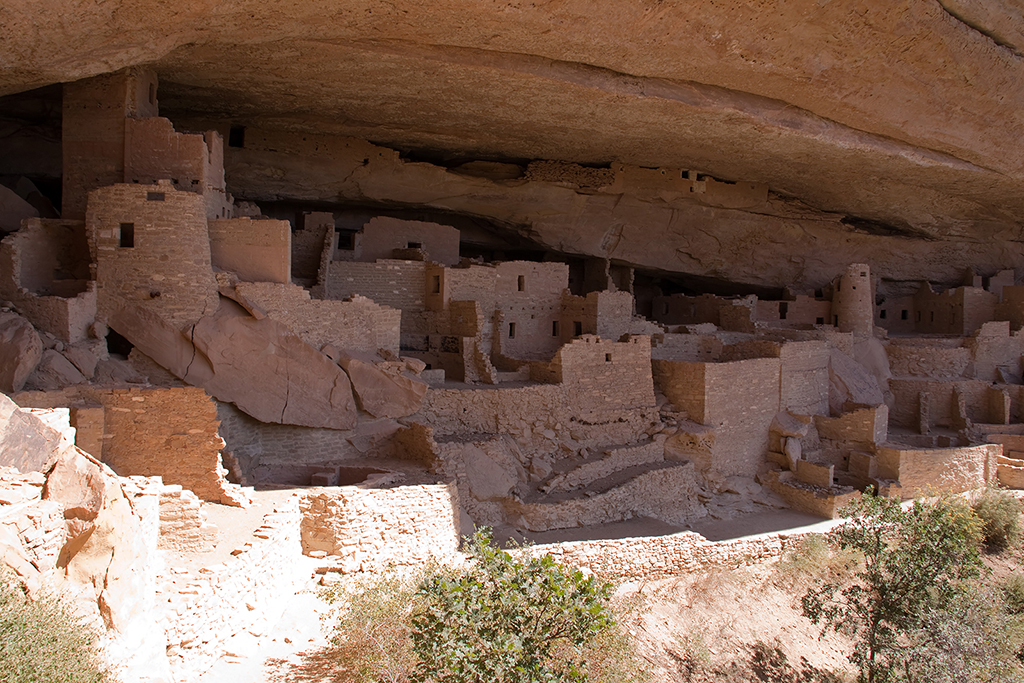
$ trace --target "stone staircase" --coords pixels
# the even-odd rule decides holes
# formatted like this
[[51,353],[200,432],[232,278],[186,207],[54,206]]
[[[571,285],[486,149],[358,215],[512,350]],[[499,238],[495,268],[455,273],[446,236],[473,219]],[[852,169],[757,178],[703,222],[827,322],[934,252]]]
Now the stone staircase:
[[504,504],[505,516],[514,526],[536,532],[604,524],[644,516],[679,525],[705,514],[698,497],[701,488],[692,463],[664,459],[664,437],[659,436],[641,443],[611,447],[581,462],[564,461],[555,467],[555,472],[522,499],[508,501]]

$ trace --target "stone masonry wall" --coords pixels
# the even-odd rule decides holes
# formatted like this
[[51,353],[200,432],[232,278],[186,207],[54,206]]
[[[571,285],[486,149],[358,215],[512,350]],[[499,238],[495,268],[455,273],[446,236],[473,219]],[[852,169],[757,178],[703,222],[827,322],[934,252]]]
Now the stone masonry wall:
[[210,220],[208,225],[212,266],[222,270],[235,272],[241,280],[248,282],[265,282],[291,284],[291,227],[289,221],[265,219],[237,218]]
[[425,309],[425,271],[427,264],[421,261],[381,260],[374,263],[331,261],[328,265],[323,295],[324,299],[345,300],[356,294],[367,297],[380,305],[402,310],[402,333],[425,335],[427,331],[418,329],[414,323]]
[[610,422],[627,412],[655,406],[651,365],[649,336],[635,336],[624,342],[610,341],[587,335],[560,348],[553,362],[559,369],[559,373],[567,398],[578,418],[586,422]]
[[5,237],[0,244],[0,296],[14,303],[17,310],[36,327],[52,334],[65,343],[74,343],[85,339],[88,327],[96,316],[96,284],[90,280],[88,243],[85,239],[83,222],[32,218],[28,220],[21,230]]
[[716,567],[737,567],[761,562],[770,558],[778,557],[806,534],[781,534],[712,543],[694,532],[682,532],[665,536],[571,542],[533,546],[523,551],[536,556],[550,555],[560,562],[589,569],[603,577],[620,578],[652,579],[680,575]]
[[166,652],[175,681],[194,681],[236,644],[235,638],[242,640],[250,639],[249,632],[263,633],[272,625],[296,593],[312,583],[309,564],[295,561],[300,552],[299,516],[295,502],[290,501],[264,517],[262,526],[254,532],[250,540],[232,551],[232,557],[224,562],[195,570],[171,568],[160,575],[157,600],[165,609],[163,622],[166,634]]
[[237,494],[225,480],[220,454],[224,444],[218,433],[219,424],[215,402],[201,389],[193,387],[155,388],[103,388],[86,385],[78,385],[56,392],[22,392],[14,399],[21,405],[37,408],[98,405],[103,407],[102,453],[93,453],[121,476],[161,476],[166,484],[178,484],[189,489],[204,500],[237,505]]
[[454,484],[403,486],[387,489],[374,489],[351,486],[312,489],[300,498],[302,550],[306,554],[319,550],[339,557],[342,571],[374,571],[391,565],[404,566],[421,566],[429,561],[450,562],[457,556],[460,538],[458,493]]
[[218,305],[217,284],[212,271],[207,221],[202,195],[174,190],[168,182],[155,185],[116,185],[96,190],[90,194],[86,226],[96,266],[97,296],[97,317],[105,321],[124,304],[136,304],[157,312],[179,329],[216,310]]
[[209,131],[204,134],[177,133],[169,119],[153,116],[125,119],[125,166],[123,183],[152,184],[169,178],[176,189],[203,195],[208,218],[230,218],[233,210],[232,200],[225,190],[223,159],[223,139],[217,131]]
[[333,236],[335,221],[333,214],[328,212],[309,212],[304,215],[302,228],[293,232],[291,240],[292,244],[291,267],[293,277],[305,280],[313,280],[318,276],[325,239],[329,231]]
[[780,359],[764,358],[744,360],[731,363],[707,364],[705,368],[707,425],[715,427],[716,437],[713,452],[713,469],[724,475],[754,476],[762,465],[768,448],[768,433],[770,424],[779,410]]
[[412,244],[418,244],[430,261],[450,266],[458,263],[460,234],[456,228],[440,224],[378,216],[370,220],[356,236],[357,257],[362,261],[371,262],[381,259],[391,259],[394,251],[407,249]]
[[782,345],[779,353],[781,361],[780,382],[781,408],[798,414],[811,415],[826,415],[829,410],[828,398],[830,385],[828,366],[830,351],[829,345],[822,341],[807,341],[805,342],[790,342]]
[[313,348],[320,349],[326,344],[333,344],[339,348],[374,353],[381,349],[399,353],[401,311],[377,304],[362,296],[353,296],[350,301],[312,300],[308,291],[299,286],[242,282],[235,289],[244,297],[264,309],[269,317],[287,325]]
[[956,493],[982,488],[990,484],[995,478],[997,469],[997,458],[1002,455],[1003,446],[999,444],[986,444],[972,447],[926,449],[903,449],[883,447],[877,451],[879,477],[900,480],[904,499],[927,494],[931,491],[946,491]]

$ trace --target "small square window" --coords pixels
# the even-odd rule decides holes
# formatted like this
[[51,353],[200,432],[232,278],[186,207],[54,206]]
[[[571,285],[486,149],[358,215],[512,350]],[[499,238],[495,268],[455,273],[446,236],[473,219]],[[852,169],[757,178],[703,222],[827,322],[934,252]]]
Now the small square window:
[[231,126],[229,130],[228,143],[228,147],[240,148],[244,148],[245,138],[245,126]]
[[165,192],[147,192],[147,201],[165,201]]
[[821,325],[825,324],[824,323],[824,317],[817,317],[816,320],[816,324]]
[[121,223],[119,231],[119,247],[124,248],[134,248],[134,223]]
[[606,354],[605,355],[605,362],[611,362],[612,360],[612,354],[608,353]]

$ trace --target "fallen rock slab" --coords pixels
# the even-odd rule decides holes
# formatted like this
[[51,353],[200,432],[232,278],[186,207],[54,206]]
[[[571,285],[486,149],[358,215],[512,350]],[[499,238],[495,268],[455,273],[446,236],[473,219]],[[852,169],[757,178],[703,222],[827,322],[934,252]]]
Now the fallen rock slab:
[[406,362],[374,363],[372,359],[365,355],[331,349],[337,356],[337,362],[345,371],[350,379],[361,408],[368,413],[379,418],[397,418],[412,415],[419,411],[429,386],[408,371]]
[[14,467],[23,472],[41,472],[48,471],[60,454],[63,447],[61,434],[46,424],[38,417],[27,411],[21,409],[6,395],[0,394],[0,466]]
[[42,343],[34,327],[24,318],[14,312],[0,312],[0,391],[7,393],[19,392],[40,361],[42,356]]
[[219,400],[233,403],[242,411],[262,422],[349,430],[357,423],[357,410],[348,376],[327,357],[307,344],[283,324],[268,318],[257,320],[235,302],[223,297],[217,313],[201,318],[188,332],[180,332],[158,315],[139,307],[125,307],[110,318],[110,326],[158,364],[189,384],[200,387]]

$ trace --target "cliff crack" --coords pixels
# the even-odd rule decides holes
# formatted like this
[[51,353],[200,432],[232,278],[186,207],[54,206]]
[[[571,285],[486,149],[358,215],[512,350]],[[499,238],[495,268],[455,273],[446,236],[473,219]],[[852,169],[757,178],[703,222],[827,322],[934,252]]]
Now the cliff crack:
[[950,6],[948,0],[936,0],[938,4],[946,14],[971,29],[983,35],[991,40],[997,45],[1008,50],[1015,56],[1019,58],[1024,58],[1024,54],[1018,46],[1004,39],[996,32],[967,17],[956,9]]

